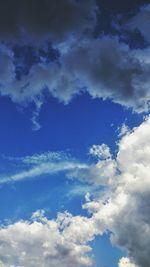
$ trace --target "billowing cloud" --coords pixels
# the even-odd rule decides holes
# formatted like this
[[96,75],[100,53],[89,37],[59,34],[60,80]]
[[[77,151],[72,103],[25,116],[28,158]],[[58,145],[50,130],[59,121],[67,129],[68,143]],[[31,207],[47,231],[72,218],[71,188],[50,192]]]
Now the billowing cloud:
[[25,267],[44,266],[42,267],[51,266],[51,267],[58,266],[66,267],[87,266],[92,266],[92,261],[88,254],[90,253],[91,249],[87,243],[93,239],[92,221],[86,218],[78,216],[74,217],[68,213],[59,214],[56,220],[48,220],[44,215],[42,211],[38,211],[33,214],[31,221],[20,221],[6,227],[0,229],[0,262],[1,266],[9,267],[12,266],[18,267],[20,266]]
[[[96,22],[96,6],[95,1],[76,1],[64,0],[58,3],[53,1],[44,1],[41,8],[40,1],[36,1],[36,13],[33,12],[35,3],[34,1],[29,2],[27,1],[20,2],[16,0],[16,5],[19,11],[18,16],[14,15],[16,11],[12,8],[12,26],[17,36],[21,31],[24,41],[14,52],[14,46],[11,41],[1,43],[0,50],[0,69],[2,69],[0,76],[0,92],[1,96],[9,96],[13,102],[20,103],[34,102],[37,107],[32,119],[34,129],[39,129],[40,127],[36,120],[46,92],[66,104],[70,102],[73,97],[87,92],[93,98],[110,99],[116,103],[129,107],[138,112],[148,111],[150,97],[149,82],[149,57],[148,48],[142,49],[132,49],[126,44],[120,41],[118,36],[103,36],[95,38],[93,34]],[[34,35],[39,34],[39,36],[48,35],[47,40],[51,40],[48,45],[48,49],[45,49],[45,41],[43,45],[36,41],[39,47],[33,44],[28,48],[29,42],[26,33],[30,32],[31,36],[35,39]],[[33,58],[29,62],[23,59],[23,55],[16,59],[17,49],[23,54],[28,51],[27,57]],[[1,19],[2,19],[6,35],[11,36],[8,25],[4,16],[5,11]],[[1,6],[3,11],[12,4],[8,1]],[[3,35],[3,31],[0,29],[0,35]],[[149,10],[146,6],[144,10]]]
[[[150,254],[150,202],[149,204],[150,196],[150,164],[150,117],[148,119],[130,133],[123,137],[119,143],[119,149],[116,160],[118,174],[115,175],[111,181],[108,192],[103,200],[99,202],[99,206],[95,202],[92,207],[92,202],[87,203],[85,207],[90,209],[95,207],[97,211],[94,216],[97,223],[112,232],[111,237],[111,241],[115,244],[123,248],[128,252],[132,262],[139,267],[146,267],[150,265],[149,252]],[[111,193],[109,192],[111,187]]]
[[[62,102],[67,103],[76,95],[86,92],[94,98],[112,99],[114,102],[119,103],[127,107],[131,107],[135,110],[139,112],[148,110],[150,97],[149,92],[149,62],[142,60],[142,63],[138,56],[138,52],[131,51],[127,45],[119,42],[118,38],[104,37],[97,40],[90,40],[82,41],[77,44],[74,42],[64,51],[60,58],[60,65],[56,62],[52,62],[47,65],[40,63],[33,66],[28,75],[23,75],[21,79],[17,80],[15,75],[15,71],[10,57],[8,57],[6,67],[6,74],[9,67],[10,71],[7,79],[1,79],[1,85],[0,89],[1,95],[9,96],[13,101],[18,102],[34,101],[34,102],[39,104],[39,100],[44,94],[45,90]],[[3,76],[5,73],[5,67],[4,69]]]

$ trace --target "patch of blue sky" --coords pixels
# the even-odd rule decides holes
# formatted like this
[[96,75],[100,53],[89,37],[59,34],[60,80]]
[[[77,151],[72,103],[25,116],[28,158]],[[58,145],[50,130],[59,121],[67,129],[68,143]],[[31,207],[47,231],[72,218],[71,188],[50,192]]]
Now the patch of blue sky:
[[110,233],[106,233],[101,236],[96,236],[93,242],[92,243],[92,252],[94,256],[95,263],[97,263],[92,267],[116,267],[120,258],[126,256],[126,252],[114,246],[110,243]]
[[[132,113],[132,111],[124,108],[107,100],[103,101],[100,99],[92,99],[87,95],[82,95],[84,96],[77,97],[69,104],[65,106],[53,98],[49,98],[44,106],[43,106],[39,115],[39,121],[41,125],[41,129],[38,131],[33,131],[31,123],[31,114],[33,110],[32,104],[25,112],[20,107],[16,108],[7,98],[0,99],[0,119],[1,123],[0,140],[1,153],[10,156],[22,156],[49,151],[67,150],[71,150],[73,155],[85,159],[87,156],[88,149],[91,145],[105,143],[109,145],[113,153],[117,147],[115,143],[118,137],[117,128],[121,126],[126,120],[126,124],[131,128],[137,126],[142,122],[143,114]],[[21,112],[17,112],[19,108]]]
[[[49,98],[44,106],[41,110],[39,117],[39,121],[42,126],[39,131],[33,131],[29,122],[31,114],[32,107],[25,112],[19,112],[13,104],[6,98],[0,99],[0,118],[1,124],[0,139],[1,155],[8,157],[27,157],[23,159],[29,159],[31,155],[43,153],[50,151],[54,152],[61,151],[69,154],[80,162],[90,163],[92,159],[88,153],[88,148],[94,144],[105,143],[110,146],[113,155],[117,148],[116,143],[118,136],[117,130],[125,120],[129,128],[139,125],[142,120],[143,115],[133,114],[131,110],[124,109],[119,105],[114,104],[109,101],[103,101],[99,99],[91,99],[87,94],[74,99],[68,106],[57,102],[54,98]],[[1,219],[12,217],[19,210],[17,217],[29,215],[38,208],[48,209],[50,206],[56,214],[61,206],[65,209],[65,204],[70,205],[63,201],[65,197],[69,197],[69,190],[73,190],[71,198],[79,207],[81,212],[81,205],[78,205],[78,201],[73,200],[78,198],[82,200],[83,195],[85,195],[85,189],[87,185],[80,184],[80,182],[76,182],[76,187],[74,187],[74,181],[68,181],[64,173],[45,173],[35,176],[34,179],[15,182],[1,186],[1,193],[0,197],[1,209]],[[29,170],[31,165],[24,167],[22,162],[4,162],[1,156],[0,162],[1,174],[15,174],[14,170],[21,172],[25,170]],[[73,209],[74,212],[75,203]]]
[[[71,180],[66,180],[66,176],[61,173],[50,176],[48,175],[44,175],[40,177],[36,177],[36,179],[32,179],[20,181],[12,183],[7,183],[0,186],[0,211],[1,209],[0,218],[1,222],[3,222],[10,219],[14,221],[21,219],[28,219],[31,217],[32,213],[39,209],[45,210],[47,217],[52,218],[56,217],[58,212],[68,211],[75,215],[88,215],[86,210],[82,210],[82,206],[85,202],[85,196],[86,192],[92,191],[94,195],[93,187],[80,182],[75,181]],[[95,188],[95,191],[98,195],[98,188]]]

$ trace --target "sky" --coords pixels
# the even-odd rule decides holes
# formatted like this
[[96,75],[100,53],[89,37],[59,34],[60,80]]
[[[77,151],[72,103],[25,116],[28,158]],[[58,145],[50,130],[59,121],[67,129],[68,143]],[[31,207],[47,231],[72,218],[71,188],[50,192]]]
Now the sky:
[[150,142],[150,41],[150,3],[145,0],[122,1],[112,0],[21,0],[0,0],[0,7],[0,267],[122,267],[150,267]]

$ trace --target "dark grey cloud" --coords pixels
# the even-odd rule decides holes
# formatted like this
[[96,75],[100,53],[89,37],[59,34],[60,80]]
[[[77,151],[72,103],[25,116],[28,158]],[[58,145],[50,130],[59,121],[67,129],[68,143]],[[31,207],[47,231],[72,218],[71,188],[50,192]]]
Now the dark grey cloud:
[[132,107],[138,111],[143,111],[147,109],[148,100],[150,96],[147,88],[149,77],[149,64],[143,62],[141,63],[134,52],[130,50],[128,46],[124,44],[119,42],[118,38],[113,38],[109,37],[103,37],[94,41],[89,41],[81,43],[71,48],[69,55],[65,55],[63,61],[67,72],[71,71],[73,78],[79,81],[79,87],[85,90],[93,97],[97,97],[105,99],[108,98],[112,99],[115,102],[122,104],[127,107]]
[[149,29],[150,21],[150,3],[149,5],[145,5],[141,7],[138,13],[130,19],[127,25],[128,28],[133,31],[138,30],[143,36],[150,45],[150,33]]
[[11,51],[4,49],[1,55],[1,62],[5,61],[2,66],[3,70],[0,75],[1,85],[0,89],[1,95],[9,96],[12,100],[19,103],[24,102],[33,101],[37,104],[43,100],[45,89],[50,94],[58,99],[62,102],[67,103],[76,95],[86,92],[94,98],[111,99],[115,102],[125,106],[130,107],[139,112],[148,111],[149,107],[150,92],[149,87],[149,81],[150,77],[149,72],[149,61],[143,56],[149,52],[145,49],[141,54],[141,50],[132,50],[125,44],[120,42],[117,37],[104,36],[104,37],[94,40],[90,38],[82,40],[78,43],[74,40],[59,47],[60,55],[59,59],[50,62],[46,64],[42,61],[32,66],[27,76],[23,74],[19,80],[16,79],[16,72]]
[[84,30],[88,30],[92,28],[95,21],[95,12],[96,6],[94,0],[83,0],[79,1],[73,0],[42,0],[25,0],[21,1],[17,0],[13,1],[9,0],[2,0],[0,3],[0,39],[6,41],[15,41],[24,42],[33,40],[37,37],[39,43],[45,38],[56,39],[60,40],[66,38],[69,33],[75,34],[80,33]]
[[[98,8],[94,0],[82,1],[69,0],[57,1],[52,0],[38,1],[15,1],[13,7],[11,1],[1,2],[0,14],[1,20],[0,37],[2,41],[0,47],[0,94],[3,96],[9,96],[15,103],[24,103],[33,102],[37,105],[37,109],[33,119],[36,130],[40,128],[36,123],[37,114],[44,100],[45,91],[65,104],[70,102],[73,97],[87,92],[93,98],[109,99],[126,107],[138,112],[148,111],[150,97],[149,82],[149,47],[133,49],[121,39],[120,34],[121,29],[127,28],[132,36],[131,19],[118,30],[113,36],[104,34],[98,37],[94,36],[95,27],[97,19]],[[143,12],[149,12],[149,7],[148,5],[140,9],[137,15],[133,14],[132,21],[138,20],[145,21],[145,14],[143,18]],[[145,37],[141,29],[141,34]]]

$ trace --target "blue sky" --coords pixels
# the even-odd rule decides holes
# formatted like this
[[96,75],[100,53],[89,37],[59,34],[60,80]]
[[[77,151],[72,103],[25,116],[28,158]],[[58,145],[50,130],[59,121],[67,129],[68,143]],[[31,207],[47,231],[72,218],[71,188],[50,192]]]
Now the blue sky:
[[0,267],[26,267],[43,266],[82,267],[86,266],[99,267],[148,267],[149,263],[150,217],[149,206],[150,186],[149,182],[150,136],[149,102],[150,98],[149,83],[150,45],[150,35],[148,26],[150,21],[150,5],[145,1],[135,1],[131,4],[98,0],[76,1],[64,0],[60,2],[51,0],[40,2],[31,1],[13,2],[0,3],[0,166]]
[[[65,106],[53,98],[50,97],[44,105],[38,118],[42,128],[36,132],[32,128],[31,116],[32,107],[20,111],[10,100],[6,98],[1,100],[1,130],[0,134],[1,146],[1,180],[3,175],[15,173],[19,172],[25,167],[20,165],[19,159],[15,161],[15,158],[42,154],[49,151],[57,153],[64,153],[81,161],[89,163],[93,161],[89,153],[89,149],[94,143],[98,144],[107,143],[114,155],[116,154],[119,129],[124,122],[131,128],[138,126],[143,119],[143,114],[133,114],[132,110],[128,110],[118,105],[114,104],[110,101],[94,100],[85,94],[84,96],[75,98],[69,105]],[[102,189],[84,182],[76,181],[67,179],[64,172],[56,174],[48,174],[17,182],[12,182],[0,185],[0,202],[1,212],[0,219],[2,224],[10,220],[14,222],[20,219],[29,219],[34,211],[40,209],[45,210],[46,214],[49,218],[55,218],[58,212],[63,212],[66,210],[70,212],[74,215],[88,215],[82,208],[82,205],[85,201],[85,194],[88,192],[97,197]],[[109,235],[96,238],[92,246],[95,260],[101,266],[108,266],[115,267],[120,257],[125,254],[117,248],[112,246],[109,240]]]

